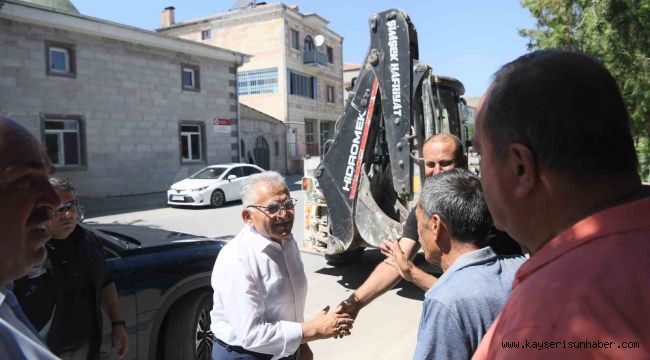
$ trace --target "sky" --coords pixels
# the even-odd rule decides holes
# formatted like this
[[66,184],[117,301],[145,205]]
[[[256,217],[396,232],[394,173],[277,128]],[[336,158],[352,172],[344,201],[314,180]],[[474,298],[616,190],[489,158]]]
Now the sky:
[[[375,0],[303,0],[286,2],[286,4],[298,4],[301,12],[313,12],[328,20],[330,29],[343,37],[343,59],[345,63],[362,63],[368,50],[369,40],[368,18],[373,14],[392,8],[398,8],[410,15],[418,34],[420,61],[430,64],[435,74],[456,77],[464,83],[467,96],[481,96],[489,85],[492,74],[502,65],[527,52],[527,40],[517,34],[519,29],[533,27],[535,23],[528,10],[521,7],[519,0],[403,0],[399,1]],[[144,29],[153,30],[160,27],[160,13],[166,6],[175,6],[176,23],[227,11],[236,0],[128,0],[99,1],[95,0],[71,0],[82,14]]]

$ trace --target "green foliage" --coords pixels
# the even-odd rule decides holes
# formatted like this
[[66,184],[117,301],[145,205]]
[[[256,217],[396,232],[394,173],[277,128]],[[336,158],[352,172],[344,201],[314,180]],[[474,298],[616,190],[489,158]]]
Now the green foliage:
[[618,83],[631,116],[631,126],[641,166],[640,171],[647,180],[650,168],[650,0],[521,0],[521,5],[529,10],[537,20],[535,29],[519,29],[520,35],[529,39],[528,49],[563,49],[579,51],[591,54],[601,59]]

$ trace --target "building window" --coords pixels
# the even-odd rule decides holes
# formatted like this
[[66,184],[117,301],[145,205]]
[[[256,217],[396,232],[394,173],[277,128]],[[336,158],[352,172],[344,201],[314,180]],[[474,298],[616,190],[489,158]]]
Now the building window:
[[278,141],[274,141],[274,156],[279,156],[279,143]]
[[237,74],[238,84],[238,94],[241,95],[268,94],[278,92],[278,68],[269,68],[267,69],[263,69],[240,72]]
[[333,86],[329,86],[328,84],[327,88],[326,99],[328,103],[335,103],[335,90]]
[[48,75],[57,76],[74,77],[76,73],[76,63],[74,46],[67,44],[51,42],[46,42],[46,72]]
[[329,64],[330,63],[334,63],[334,61],[333,48],[329,46],[326,47],[327,52],[327,56]]
[[291,48],[299,50],[300,49],[299,44],[300,43],[299,38],[299,32],[293,29],[291,29]]
[[316,120],[305,119],[305,137],[306,153],[310,155],[318,155],[318,145],[316,142],[316,137],[315,128]]
[[203,30],[201,33],[201,39],[203,40],[207,40],[212,38],[212,34],[211,29],[206,29],[208,30]]
[[200,75],[198,66],[182,64],[181,67],[182,89],[192,91],[200,91]]
[[321,150],[321,154],[326,154],[326,147],[332,146],[327,144],[327,141],[333,139],[334,135],[334,122],[328,121],[321,121],[320,126],[320,138]]
[[49,117],[43,120],[44,140],[46,151],[52,162],[56,167],[74,167],[82,165],[82,128],[80,119],[60,118]]
[[298,155],[297,142],[297,129],[292,127],[288,127],[287,140],[287,156],[291,157],[295,157]]
[[307,97],[312,99],[316,99],[317,91],[316,92],[317,80],[314,76],[307,76],[296,73],[292,71],[289,71],[289,89],[290,94],[295,95]]
[[182,162],[196,162],[204,160],[203,141],[203,124],[181,123],[180,126],[180,134],[181,158]]

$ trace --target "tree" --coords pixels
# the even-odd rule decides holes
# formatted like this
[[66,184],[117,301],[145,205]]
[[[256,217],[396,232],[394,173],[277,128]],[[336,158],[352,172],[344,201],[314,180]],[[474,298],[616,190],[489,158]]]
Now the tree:
[[528,50],[553,48],[579,51],[591,54],[599,58],[618,82],[631,117],[631,127],[640,161],[640,171],[643,179],[650,179],[650,81],[650,0],[521,0],[522,6],[528,9],[537,20],[536,29],[520,29],[520,35],[529,39]]

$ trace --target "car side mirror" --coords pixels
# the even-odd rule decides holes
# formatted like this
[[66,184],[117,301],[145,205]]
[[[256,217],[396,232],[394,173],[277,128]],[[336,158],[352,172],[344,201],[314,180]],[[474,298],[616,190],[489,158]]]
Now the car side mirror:
[[233,174],[232,174],[228,176],[227,179],[229,181],[230,181],[237,178],[237,176]]

